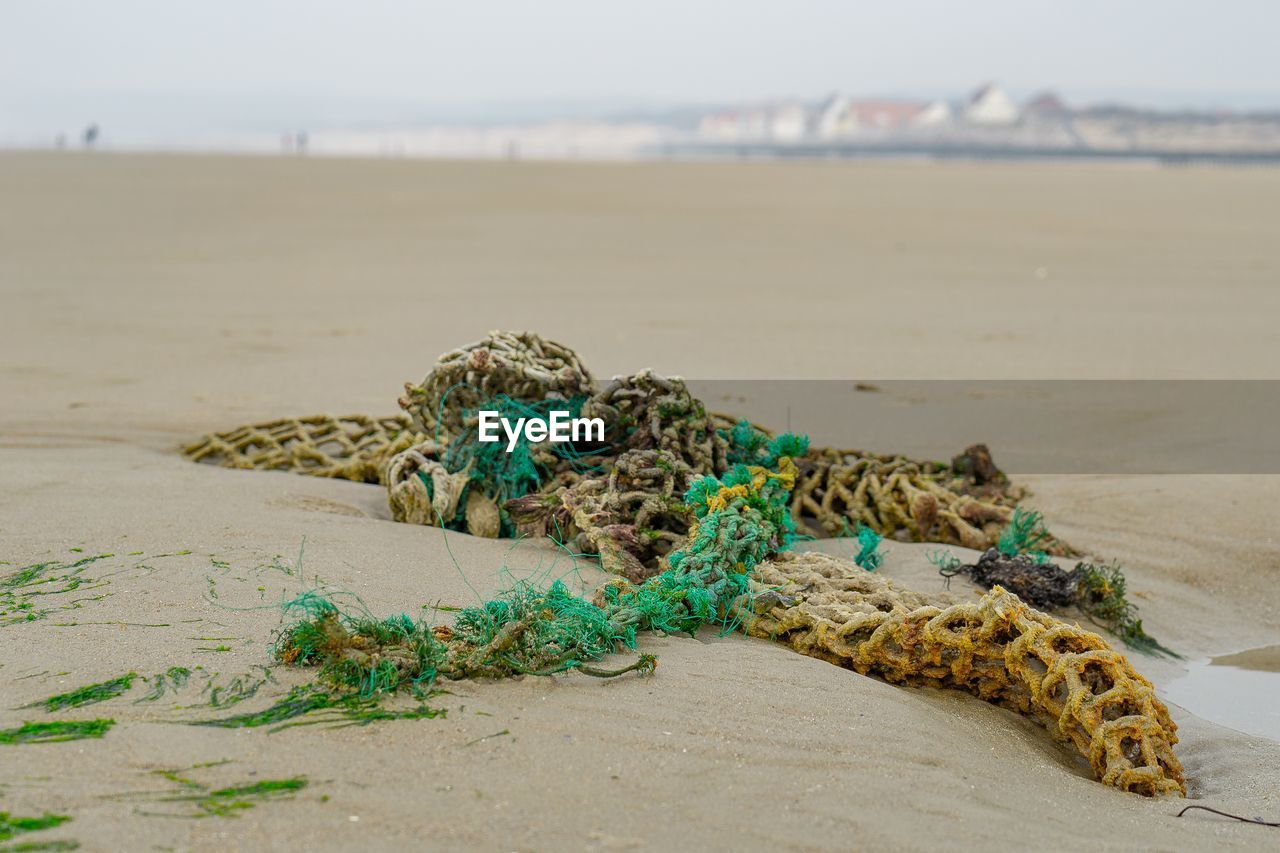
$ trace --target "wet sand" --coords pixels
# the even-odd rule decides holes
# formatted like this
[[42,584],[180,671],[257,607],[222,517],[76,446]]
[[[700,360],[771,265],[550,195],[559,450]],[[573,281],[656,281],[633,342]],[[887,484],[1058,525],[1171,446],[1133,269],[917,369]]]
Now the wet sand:
[[[456,685],[433,701],[447,717],[349,728],[227,731],[174,724],[218,713],[201,693],[267,663],[280,599],[318,581],[357,594],[375,614],[470,603],[518,577],[563,575],[591,587],[601,574],[538,543],[488,542],[390,522],[379,487],[190,465],[174,453],[182,439],[245,421],[317,411],[391,413],[402,382],[421,378],[437,354],[497,328],[528,328],[573,345],[598,376],[651,367],[698,378],[1276,377],[1280,171],[961,164],[481,164],[338,160],[4,154],[0,161],[0,558],[15,565],[113,552],[84,571],[98,583],[79,596],[50,596],[45,619],[0,627],[0,729],[28,720],[112,717],[119,722],[102,740],[0,747],[0,812],[70,814],[69,824],[18,840],[77,839],[85,849],[435,846],[442,849],[882,848],[891,850],[1031,844],[1050,849],[1268,848],[1276,832],[1200,814],[1173,818],[1183,802],[1144,800],[1101,787],[1034,724],[964,695],[895,688],[742,636],[646,639],[661,661],[655,676],[602,682],[579,676]],[[1194,660],[1272,644],[1280,627],[1279,476],[1032,476],[1033,504],[1070,543],[1125,564],[1148,631]],[[1280,744],[1220,727],[1173,707],[1194,801],[1249,815],[1280,817]],[[175,787],[153,771],[213,762],[189,775],[212,787],[304,775],[305,790],[227,818],[156,817],[190,805],[159,801]],[[111,702],[51,714],[19,705],[132,670],[147,676],[173,666],[204,667],[181,693],[137,704],[145,685]],[[927,545],[892,545],[882,572],[919,588],[938,588]],[[238,710],[258,710],[304,678],[283,670]],[[1137,667],[1159,686],[1180,676],[1183,664],[1137,656]],[[292,565],[305,538],[304,578]]]

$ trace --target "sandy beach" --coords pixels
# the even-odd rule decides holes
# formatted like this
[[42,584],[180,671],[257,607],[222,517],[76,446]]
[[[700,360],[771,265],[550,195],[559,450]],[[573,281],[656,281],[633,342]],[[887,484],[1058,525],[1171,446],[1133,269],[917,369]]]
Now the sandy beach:
[[[762,849],[919,849],[1028,846],[1056,850],[1274,849],[1276,830],[1178,810],[1190,802],[1280,821],[1280,743],[1221,727],[1173,704],[1191,800],[1148,800],[1101,786],[1036,724],[961,693],[894,687],[738,634],[643,639],[661,661],[654,675],[599,681],[579,675],[454,684],[431,701],[445,716],[350,727],[229,730],[180,724],[228,713],[208,707],[209,690],[261,672],[282,619],[278,602],[316,584],[356,595],[376,615],[473,604],[521,577],[562,577],[588,590],[607,576],[541,542],[494,541],[392,522],[381,486],[192,465],[177,453],[184,440],[246,422],[314,412],[392,414],[404,381],[420,380],[439,354],[497,329],[530,329],[574,347],[599,377],[646,368],[697,378],[1279,378],[1280,170],[1125,166],[863,163],[502,163],[2,153],[0,157],[0,525],[0,575],[35,562],[113,554],[85,566],[83,591],[49,597],[45,618],[0,625],[0,730],[30,720],[112,718],[118,722],[101,740],[0,746],[0,813],[71,816],[30,840],[75,839],[83,849]],[[1280,638],[1280,544],[1275,527],[1280,475],[1019,476],[1056,534],[1088,552],[1124,563],[1147,630],[1193,661],[1268,645]],[[103,704],[49,714],[29,702],[129,672],[148,677],[179,665],[195,673],[182,691],[144,702],[145,684]],[[226,817],[195,817],[172,770],[210,790],[268,780],[305,778],[305,788]],[[928,544],[891,544],[882,573],[917,590],[941,589]],[[268,682],[235,710],[262,709],[307,675],[275,667]],[[1134,665],[1160,688],[1185,672],[1184,662],[1135,654]],[[805,546],[848,557],[849,543],[831,540]],[[977,587],[955,578],[952,593],[976,596]]]

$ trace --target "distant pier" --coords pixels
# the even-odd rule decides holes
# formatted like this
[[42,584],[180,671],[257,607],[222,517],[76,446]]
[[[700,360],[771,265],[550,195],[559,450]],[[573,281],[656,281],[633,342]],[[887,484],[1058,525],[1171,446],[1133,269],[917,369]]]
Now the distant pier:
[[1280,149],[1231,151],[1200,149],[1165,149],[1142,147],[1125,149],[1097,148],[1074,146],[1042,146],[978,143],[966,141],[908,141],[808,141],[786,142],[754,141],[719,142],[695,141],[669,143],[649,149],[644,153],[654,157],[677,159],[894,159],[1028,161],[1060,161],[1064,160],[1153,162],[1170,164],[1280,165]]

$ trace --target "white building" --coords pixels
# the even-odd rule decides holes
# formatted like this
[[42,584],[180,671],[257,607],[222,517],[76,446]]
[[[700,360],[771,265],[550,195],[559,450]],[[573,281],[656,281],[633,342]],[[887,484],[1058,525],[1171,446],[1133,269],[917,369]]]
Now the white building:
[[713,114],[704,117],[699,123],[698,134],[703,138],[725,142],[742,141],[761,141],[796,142],[803,140],[809,130],[810,116],[808,110],[800,103],[785,103]]
[[850,100],[845,96],[834,94],[819,105],[815,115],[814,128],[814,136],[823,140],[838,139],[852,135],[856,132],[857,124],[856,117],[850,108]]
[[1016,123],[1019,118],[1019,111],[1016,105],[1000,87],[993,83],[988,83],[977,90],[971,95],[964,108],[963,119],[969,123],[985,125],[1008,125]]
[[912,120],[912,124],[919,127],[937,127],[949,124],[953,121],[954,117],[951,105],[943,100],[935,100],[921,109]]
[[781,142],[799,142],[806,136],[808,125],[808,113],[804,106],[797,104],[784,104],[772,111],[769,124],[769,135],[771,139]]
[[896,132],[918,122],[924,107],[920,102],[898,100],[876,99],[856,100],[834,94],[820,105],[815,115],[813,133],[817,138],[827,140],[847,138],[859,135],[872,135]]

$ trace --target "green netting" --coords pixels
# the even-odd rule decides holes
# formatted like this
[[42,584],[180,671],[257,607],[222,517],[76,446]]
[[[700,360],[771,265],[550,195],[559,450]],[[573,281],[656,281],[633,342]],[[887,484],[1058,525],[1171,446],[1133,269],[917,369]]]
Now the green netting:
[[859,524],[855,530],[854,535],[859,545],[859,551],[854,557],[854,562],[860,567],[868,571],[875,571],[883,564],[884,554],[879,550],[883,537],[869,527]]
[[[580,473],[599,470],[591,455],[600,449],[594,445],[587,449],[574,442],[530,442],[522,428],[513,443],[501,429],[498,441],[480,441],[477,425],[481,411],[495,412],[499,418],[511,424],[538,422],[550,428],[552,412],[563,413],[571,419],[580,417],[587,397],[578,396],[567,399],[551,398],[531,401],[498,394],[462,411],[461,417],[467,428],[460,431],[440,453],[439,460],[449,474],[466,476],[466,487],[459,496],[453,517],[442,519],[444,527],[461,531],[468,531],[466,515],[470,490],[476,490],[492,501],[501,518],[500,534],[507,537],[515,535],[516,530],[505,508],[507,502],[539,491],[561,469]],[[429,498],[435,498],[435,487],[432,477],[424,470],[415,472],[425,487]],[[448,398],[448,390],[438,403],[443,409]]]
[[747,593],[749,572],[756,564],[790,545],[795,532],[787,506],[796,471],[788,452],[804,452],[808,440],[785,434],[759,449],[761,459],[774,461],[772,467],[737,465],[721,479],[709,475],[696,481],[684,498],[696,518],[686,547],[671,554],[667,570],[638,585],[619,579],[602,586],[593,602],[574,594],[559,580],[545,587],[524,581],[482,605],[460,610],[453,626],[431,625],[403,614],[382,619],[345,611],[317,592],[306,593],[286,605],[288,611],[304,617],[277,636],[276,656],[287,664],[317,667],[320,679],[330,685],[368,697],[405,688],[420,691],[440,679],[544,675],[573,670],[600,677],[652,670],[656,660],[648,654],[619,669],[603,669],[591,665],[612,652],[636,647],[639,631],[694,632],[707,623],[728,624],[729,603]]
[[1047,553],[1037,547],[1050,541],[1051,537],[1043,522],[1043,517],[1041,513],[1016,507],[1007,525],[1000,534],[997,545],[998,550],[1006,556],[1029,555],[1042,562],[1047,558]]

